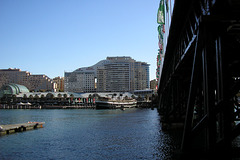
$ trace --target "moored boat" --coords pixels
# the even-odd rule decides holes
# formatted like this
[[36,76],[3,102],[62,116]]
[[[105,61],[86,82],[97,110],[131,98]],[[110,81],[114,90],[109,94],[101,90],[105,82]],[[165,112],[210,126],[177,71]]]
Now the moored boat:
[[137,103],[137,101],[133,99],[131,100],[100,100],[95,102],[96,104],[96,109],[115,109],[130,108],[136,107]]

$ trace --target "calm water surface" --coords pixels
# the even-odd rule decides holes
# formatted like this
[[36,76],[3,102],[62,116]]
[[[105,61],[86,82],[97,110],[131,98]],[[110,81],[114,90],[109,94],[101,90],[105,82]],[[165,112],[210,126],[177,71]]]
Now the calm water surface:
[[7,124],[24,123],[30,121],[44,121],[45,123],[44,128],[13,134],[7,135],[0,137],[0,160],[31,159],[97,159],[95,160],[104,159],[158,159],[162,160],[171,159],[171,155],[174,147],[172,138],[161,130],[160,119],[156,109],[155,110],[145,109],[128,109],[124,111],[120,110],[0,110],[0,124]]

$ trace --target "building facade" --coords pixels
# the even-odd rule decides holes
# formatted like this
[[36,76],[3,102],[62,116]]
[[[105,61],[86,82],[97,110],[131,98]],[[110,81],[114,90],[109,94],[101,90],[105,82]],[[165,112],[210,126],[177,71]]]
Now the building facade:
[[139,62],[135,60],[130,57],[107,57],[106,60],[103,60],[92,66],[88,67],[80,68],[72,72],[65,72],[65,91],[76,92],[95,92],[93,91],[100,92],[133,92],[134,90],[138,90],[150,88],[149,75],[149,64],[143,62]]
[[150,89],[156,90],[157,88],[158,83],[157,83],[156,79],[154,79],[150,81]]
[[53,77],[53,82],[56,83],[56,90],[60,92],[63,92],[64,90],[64,77],[55,77],[54,79]]
[[8,68],[10,69],[1,69],[0,72],[0,88],[4,85],[11,83],[15,83],[26,86],[30,91],[56,91],[56,85],[48,76],[44,75],[33,75],[29,72],[25,71],[21,71],[20,69],[14,69]]
[[73,72],[65,72],[65,76],[64,87],[65,91],[72,92],[78,92],[76,93],[85,92],[94,92],[96,91],[95,84],[96,71],[92,68],[90,67],[86,67],[88,68],[80,68],[76,70]]
[[[131,63],[133,63],[132,59],[130,59],[123,57],[107,57],[107,60],[111,61],[109,63],[105,65],[106,69],[106,83],[104,84],[100,84],[102,83],[98,82],[98,85],[106,85],[106,89],[105,91],[115,91],[119,92],[124,91],[130,91],[131,89],[130,79],[131,75]],[[97,90],[100,92],[104,91],[105,90]],[[100,76],[99,74],[98,76]]]
[[2,86],[0,89],[0,109],[10,108],[15,109],[22,109],[23,107],[28,108],[42,107],[45,108],[62,108],[59,106],[74,106],[71,108],[77,108],[80,106],[89,106],[91,107],[95,102],[95,98],[90,96],[87,94],[79,94],[71,92],[30,92],[28,88],[25,86],[17,84],[11,83],[12,84],[7,84]]

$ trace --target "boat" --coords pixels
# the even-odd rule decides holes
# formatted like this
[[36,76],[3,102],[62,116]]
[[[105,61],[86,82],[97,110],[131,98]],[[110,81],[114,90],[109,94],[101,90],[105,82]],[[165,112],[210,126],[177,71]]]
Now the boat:
[[137,106],[137,101],[135,99],[121,100],[114,100],[106,99],[103,99],[95,101],[96,107],[96,109],[121,109],[123,110],[125,108],[132,108]]

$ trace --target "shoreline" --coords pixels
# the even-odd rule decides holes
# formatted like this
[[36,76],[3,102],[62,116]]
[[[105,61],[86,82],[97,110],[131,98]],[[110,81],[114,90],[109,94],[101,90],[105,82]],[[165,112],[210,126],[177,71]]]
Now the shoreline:
[[0,105],[0,109],[96,109],[96,105],[73,105],[69,106],[53,105],[37,105],[39,106],[31,105]]

